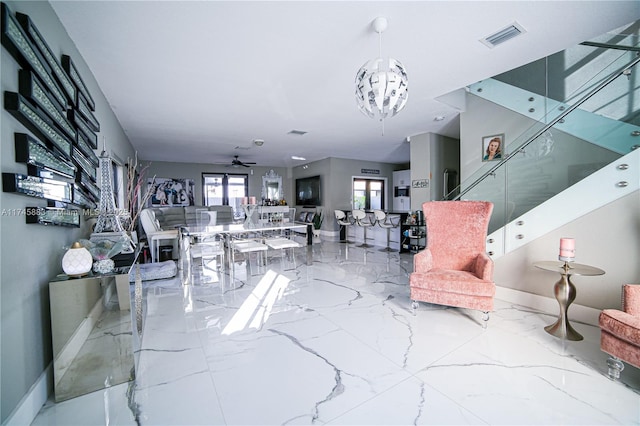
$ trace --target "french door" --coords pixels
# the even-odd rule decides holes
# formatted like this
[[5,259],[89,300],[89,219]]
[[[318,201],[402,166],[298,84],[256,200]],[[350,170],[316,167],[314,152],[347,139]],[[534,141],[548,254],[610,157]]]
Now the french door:
[[221,205],[229,205],[233,207],[234,213],[234,218],[240,218],[244,217],[244,212],[241,206],[242,199],[248,196],[248,174],[209,173],[202,173],[203,200],[204,206]]
[[353,208],[356,209],[372,210],[377,209],[384,209],[385,202],[384,193],[385,195],[385,190],[384,186],[385,182],[383,179],[376,179],[354,178],[353,183]]

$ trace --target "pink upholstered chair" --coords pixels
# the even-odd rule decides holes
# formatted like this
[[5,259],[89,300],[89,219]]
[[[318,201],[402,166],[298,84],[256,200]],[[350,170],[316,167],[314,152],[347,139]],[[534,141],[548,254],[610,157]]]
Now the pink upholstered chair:
[[414,313],[419,301],[437,304],[483,311],[483,328],[489,318],[488,312],[493,310],[493,300],[495,293],[495,284],[493,280],[493,262],[486,252],[486,241],[488,226],[493,207],[493,203],[481,201],[436,201],[424,203],[422,207],[425,215],[427,237],[426,248],[414,256],[414,271],[410,276],[410,294]]
[[623,361],[640,369],[640,284],[627,284],[622,287],[622,310],[612,309],[604,309],[599,316],[599,323],[601,330],[601,350],[610,355],[607,361],[609,377],[614,380],[618,379],[624,367]]

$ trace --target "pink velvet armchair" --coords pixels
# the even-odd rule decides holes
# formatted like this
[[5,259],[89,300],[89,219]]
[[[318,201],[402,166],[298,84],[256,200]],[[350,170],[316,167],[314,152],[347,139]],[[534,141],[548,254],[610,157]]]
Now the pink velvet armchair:
[[618,379],[624,367],[623,361],[640,369],[640,284],[627,284],[622,287],[622,310],[612,309],[606,309],[601,312],[599,318],[599,323],[601,330],[601,350],[610,355],[607,361],[609,377],[614,380]]
[[436,201],[423,203],[423,209],[426,223],[427,239],[426,248],[414,256],[414,271],[410,276],[410,294],[414,313],[419,301],[437,304],[483,311],[483,328],[489,318],[488,312],[493,310],[493,300],[495,293],[495,284],[493,280],[493,262],[486,252],[486,241],[488,226],[493,207],[493,203],[481,201]]

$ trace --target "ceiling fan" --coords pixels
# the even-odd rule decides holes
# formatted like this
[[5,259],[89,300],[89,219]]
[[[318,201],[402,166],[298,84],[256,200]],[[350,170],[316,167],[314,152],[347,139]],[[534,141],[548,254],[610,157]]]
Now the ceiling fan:
[[246,167],[251,167],[251,165],[255,165],[257,163],[253,162],[245,162],[241,161],[238,159],[238,155],[235,155],[233,160],[232,160],[231,164],[233,167],[237,167],[241,166]]

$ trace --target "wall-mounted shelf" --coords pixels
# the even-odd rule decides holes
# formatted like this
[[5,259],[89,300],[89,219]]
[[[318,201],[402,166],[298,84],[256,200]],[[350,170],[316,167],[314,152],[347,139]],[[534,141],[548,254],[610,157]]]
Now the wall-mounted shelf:
[[25,209],[26,213],[26,223],[31,224],[51,225],[73,227],[80,227],[80,211],[76,209],[72,209],[52,207],[28,207]]
[[100,190],[90,177],[84,172],[81,169],[77,174],[76,182],[80,184],[95,200],[100,200]]
[[70,161],[64,159],[62,155],[58,155],[55,151],[48,149],[44,143],[26,134],[20,133],[15,133],[15,161],[42,168],[67,178],[73,178],[77,169]]
[[10,173],[2,173],[2,177],[3,191],[16,193],[29,196],[68,203],[72,201],[72,188],[70,183],[58,181],[53,179]]
[[19,121],[41,139],[50,141],[55,147],[67,157],[71,158],[72,143],[62,131],[58,130],[57,126],[50,124],[48,116],[32,104],[22,96],[17,93],[6,91],[4,93],[4,103],[5,109],[15,117]]
[[86,137],[83,132],[79,131],[77,134],[76,144],[80,151],[84,154],[86,158],[94,164],[97,169],[99,164],[99,160],[95,153],[94,153],[93,149],[90,145],[90,141]]
[[85,173],[95,182],[97,178],[97,172],[95,167],[78,149],[74,147],[73,152],[73,158],[75,162],[80,168]]
[[95,209],[97,206],[97,204],[89,194],[85,192],[77,183],[73,185],[73,204],[82,207],[90,209]]

